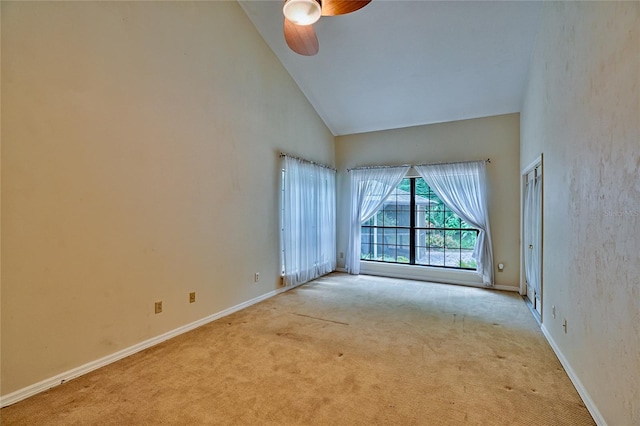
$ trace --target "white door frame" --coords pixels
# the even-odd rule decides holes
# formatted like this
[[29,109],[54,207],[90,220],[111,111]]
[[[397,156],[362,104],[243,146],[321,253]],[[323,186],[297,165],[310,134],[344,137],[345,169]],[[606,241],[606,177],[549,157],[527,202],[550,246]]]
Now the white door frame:
[[[524,206],[525,186],[527,181],[527,177],[535,168],[540,168],[542,177],[542,185],[541,215],[544,211],[544,183],[543,160],[543,154],[541,154],[534,160],[521,170],[521,182],[520,213],[520,292],[523,297],[527,294],[527,289],[525,267],[525,257],[524,228]],[[542,275],[544,257],[542,253],[544,248],[543,239],[544,220],[541,217],[541,234],[540,283],[540,319],[542,322],[542,313],[543,305],[542,301],[543,295],[543,273]]]

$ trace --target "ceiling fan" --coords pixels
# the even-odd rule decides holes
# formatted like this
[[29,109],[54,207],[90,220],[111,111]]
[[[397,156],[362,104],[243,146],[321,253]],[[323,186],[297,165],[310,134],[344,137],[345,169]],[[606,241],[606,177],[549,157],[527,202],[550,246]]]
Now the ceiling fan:
[[283,11],[285,17],[284,22],[284,36],[288,46],[295,52],[301,55],[312,56],[318,53],[319,49],[318,39],[313,28],[313,23],[317,22],[321,16],[334,16],[346,14],[359,10],[372,1],[370,0],[285,0]]

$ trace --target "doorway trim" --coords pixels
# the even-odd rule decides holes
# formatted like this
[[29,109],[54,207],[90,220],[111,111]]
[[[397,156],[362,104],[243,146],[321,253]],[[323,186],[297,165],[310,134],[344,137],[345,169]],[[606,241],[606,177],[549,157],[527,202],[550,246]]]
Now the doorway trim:
[[543,154],[541,153],[538,157],[521,170],[520,179],[521,177],[520,217],[520,295],[524,297],[527,295],[527,288],[525,266],[525,255],[524,216],[525,192],[528,175],[539,167],[542,179],[541,216],[541,237],[540,277],[540,292],[539,296],[540,300],[540,316],[539,320],[541,323],[543,319],[544,309],[543,297],[544,291],[543,281],[544,247],[544,186],[544,173]]

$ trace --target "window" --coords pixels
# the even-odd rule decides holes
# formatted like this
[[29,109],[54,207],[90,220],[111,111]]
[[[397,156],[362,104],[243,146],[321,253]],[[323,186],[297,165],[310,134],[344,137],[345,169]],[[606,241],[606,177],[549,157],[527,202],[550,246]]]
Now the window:
[[382,208],[370,219],[362,223],[361,232],[361,260],[461,269],[476,270],[476,263],[472,256],[479,230],[472,227],[449,209],[433,192],[422,178],[404,178],[386,200]]

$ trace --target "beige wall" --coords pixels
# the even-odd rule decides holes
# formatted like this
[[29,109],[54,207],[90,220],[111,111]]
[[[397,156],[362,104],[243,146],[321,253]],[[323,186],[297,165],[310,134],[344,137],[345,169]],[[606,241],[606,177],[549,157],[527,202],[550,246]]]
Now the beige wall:
[[[334,138],[235,2],[96,2],[14,3],[2,1],[2,395],[7,394],[276,289],[278,285],[278,151],[282,150],[333,165]],[[154,301],[164,301],[164,313],[154,315]],[[188,292],[197,292],[197,303],[188,304]],[[254,272],[261,272],[260,283],[253,283]]]
[[[640,2],[563,2],[544,5],[522,116],[521,133],[521,165],[525,165],[544,152],[544,218],[543,326],[579,383],[599,423],[613,425],[640,424],[640,185],[638,171],[640,164],[640,110],[639,106],[640,50]],[[568,327],[566,335],[561,322],[566,318]],[[551,306],[556,306],[556,319],[551,314]]]
[[[339,170],[338,179],[338,252],[347,252],[349,189],[347,169],[359,166],[413,164],[491,159],[488,165],[490,222],[492,233],[495,265],[501,262],[505,264],[505,272],[496,272],[496,285],[519,287],[519,114],[511,114],[477,119],[336,137],[336,164]],[[344,259],[339,259],[339,266],[344,268]]]

